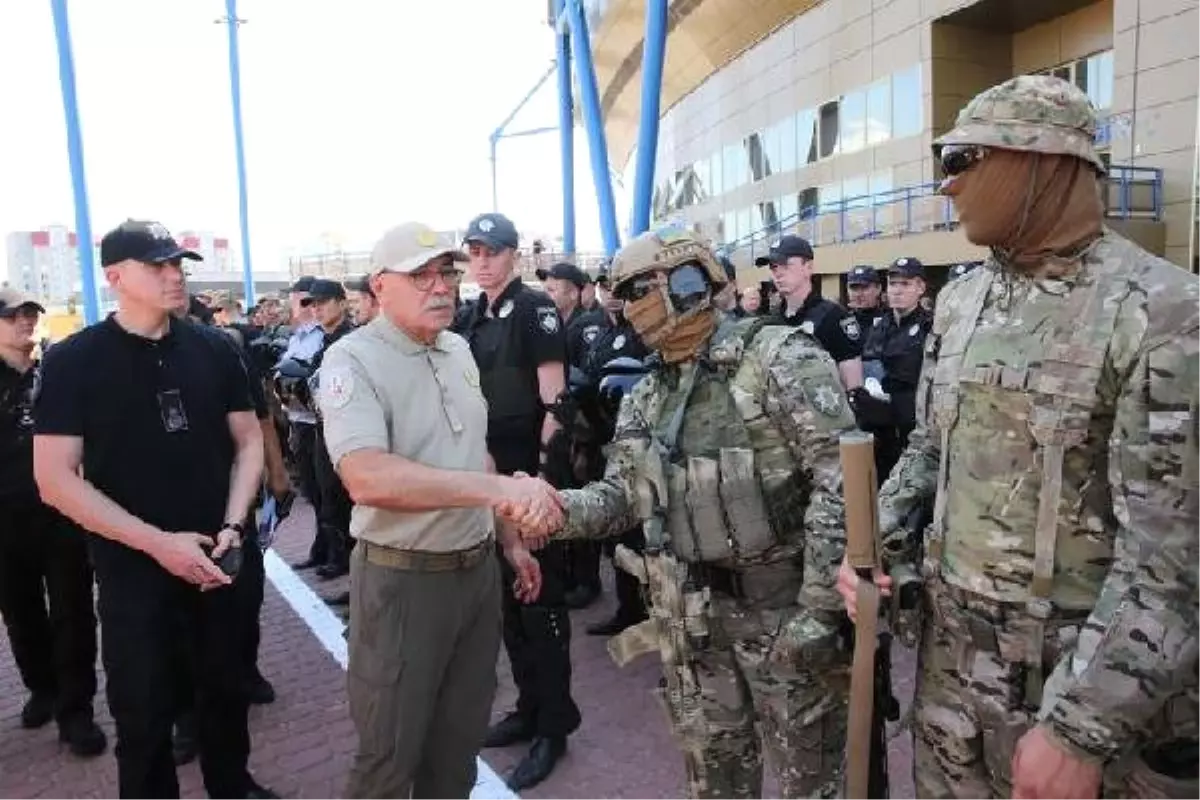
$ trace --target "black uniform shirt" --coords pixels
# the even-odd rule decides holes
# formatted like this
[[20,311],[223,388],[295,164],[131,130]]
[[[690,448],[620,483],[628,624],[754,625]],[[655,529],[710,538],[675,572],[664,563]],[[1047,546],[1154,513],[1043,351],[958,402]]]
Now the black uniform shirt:
[[588,351],[600,332],[605,322],[604,312],[598,309],[585,309],[581,306],[577,306],[568,318],[566,324],[567,361],[570,366],[583,367]]
[[36,362],[23,374],[0,359],[0,503],[37,501],[38,492],[33,475],[32,440],[34,425],[32,413],[34,400],[40,379],[40,365]]
[[[480,372],[481,390],[488,404],[489,419],[488,436],[538,436],[544,413],[539,391],[538,366],[553,362],[566,363],[566,338],[556,307],[548,296],[526,286],[517,277],[492,301],[483,292],[455,322],[456,331],[468,341]],[[486,313],[490,302],[492,317]]]
[[651,353],[627,321],[614,322],[605,314],[599,332],[588,349],[584,361],[583,368],[592,382],[599,382],[604,365],[617,358],[626,357],[643,360]]
[[[79,437],[83,439],[83,470],[87,480],[126,511],[165,531],[217,532],[223,525],[235,450],[226,415],[252,409],[247,373],[233,348],[185,321],[171,319],[169,333],[159,340],[146,339],[122,329],[112,317],[80,331],[49,350],[43,363],[42,386],[35,404],[35,433]],[[110,559],[132,556],[135,551],[100,537],[90,537],[97,568],[115,563]]]
[[918,307],[897,319],[896,314],[890,311],[876,319],[866,338],[863,353],[866,374],[871,374],[877,370],[870,362],[877,362],[883,374],[882,389],[892,396],[892,403],[897,420],[904,425],[915,424],[915,395],[923,359],[924,341],[932,326],[932,314]]
[[830,354],[834,361],[839,363],[859,357],[862,351],[863,335],[856,317],[842,306],[811,293],[796,312],[782,316],[785,322],[796,327],[804,327]]

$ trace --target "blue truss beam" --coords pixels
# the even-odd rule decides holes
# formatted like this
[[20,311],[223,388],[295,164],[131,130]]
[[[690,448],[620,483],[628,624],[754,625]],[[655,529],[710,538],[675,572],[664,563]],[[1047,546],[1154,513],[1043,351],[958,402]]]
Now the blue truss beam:
[[632,219],[630,235],[635,236],[649,229],[659,131],[660,103],[667,34],[668,0],[647,0],[646,7],[645,37],[643,45],[642,87]]

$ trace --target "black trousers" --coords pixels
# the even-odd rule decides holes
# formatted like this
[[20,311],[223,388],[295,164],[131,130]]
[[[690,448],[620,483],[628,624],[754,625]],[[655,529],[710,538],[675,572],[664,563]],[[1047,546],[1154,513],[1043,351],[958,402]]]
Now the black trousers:
[[314,474],[320,499],[317,517],[318,530],[316,536],[324,539],[325,560],[332,564],[340,564],[348,568],[352,540],[349,533],[350,521],[353,503],[334,467],[325,442],[322,429],[318,426],[313,450]]
[[320,524],[322,513],[322,496],[317,475],[316,460],[318,427],[314,424],[292,423],[292,449],[301,492],[305,498],[313,507],[317,522],[317,532],[310,547],[309,559],[317,563],[326,563],[329,555],[327,538],[322,532]]
[[97,685],[96,673],[97,633],[93,604],[93,578],[84,534],[54,510],[32,497],[18,501],[0,500],[0,608],[15,661],[24,684],[31,692],[56,696],[56,717],[60,723],[74,716],[91,716]]
[[[581,721],[580,710],[571,696],[570,619],[565,600],[566,553],[562,543],[552,542],[535,553],[542,572],[542,588],[538,600],[531,604],[523,604],[514,597],[511,589],[516,575],[499,552],[502,582],[502,637],[518,693],[516,712],[532,725],[535,735],[546,737],[565,737],[577,729]],[[538,438],[534,437],[488,437],[489,450],[501,474],[523,471],[534,476],[538,471]]]
[[109,706],[116,725],[119,792],[122,798],[178,798],[179,788],[172,753],[172,727],[181,705],[181,684],[194,701],[201,770],[206,791],[213,798],[244,797],[252,785],[247,766],[250,749],[244,676],[244,630],[240,591],[241,572],[233,585],[205,592],[170,575],[148,557],[111,542],[93,542],[93,555],[99,587],[99,610],[103,629],[102,646]]
[[[637,578],[614,564],[614,587],[618,605],[615,617],[626,622],[639,622],[647,617],[647,612],[644,589]],[[626,530],[617,540],[608,540],[601,543],[603,550],[610,557],[614,555],[617,544],[624,545],[636,553],[641,554],[645,548],[645,538],[641,524]]]

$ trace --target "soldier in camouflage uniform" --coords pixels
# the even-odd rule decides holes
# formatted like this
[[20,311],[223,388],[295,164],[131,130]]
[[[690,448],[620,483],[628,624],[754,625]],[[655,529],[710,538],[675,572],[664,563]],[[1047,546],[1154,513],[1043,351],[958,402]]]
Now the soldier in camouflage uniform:
[[[966,237],[993,252],[983,266],[950,283],[941,293],[922,371],[918,429],[880,493],[880,524],[890,565],[918,558],[899,526],[909,509],[933,496],[935,511],[923,541],[926,603],[915,705],[915,782],[922,797],[1197,797],[1197,514],[1196,431],[1198,278],[1105,229],[1096,176],[1105,169],[1093,148],[1095,113],[1083,92],[1056,77],[1020,76],[981,93],[960,112],[955,128],[934,144],[948,176],[941,190],[955,201]],[[854,574],[843,566],[838,582],[853,616]]]
[[609,643],[619,662],[639,650],[659,652],[664,662],[663,699],[685,759],[691,797],[761,797],[764,745],[785,797],[837,795],[845,740],[848,655],[841,641],[846,620],[834,584],[845,545],[838,436],[855,425],[833,361],[802,329],[724,317],[712,306],[712,297],[728,280],[708,249],[686,232],[666,228],[638,236],[617,254],[611,269],[614,294],[625,302],[624,314],[659,362],[622,402],[603,480],[562,493],[567,519],[560,538],[612,538],[641,522],[646,532],[646,556],[626,555],[623,564],[649,585],[650,620],[628,629]]

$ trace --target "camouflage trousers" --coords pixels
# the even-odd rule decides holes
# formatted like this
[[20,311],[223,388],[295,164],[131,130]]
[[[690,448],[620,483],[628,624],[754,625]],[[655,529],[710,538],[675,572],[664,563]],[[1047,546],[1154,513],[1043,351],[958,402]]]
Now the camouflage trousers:
[[[700,689],[699,706],[701,723],[683,731],[673,722],[674,732],[684,754],[689,797],[762,798],[764,750],[777,779],[781,798],[836,797],[840,791],[846,732],[847,671],[843,666],[834,674],[816,675],[773,663],[769,658],[777,631],[794,609],[758,609],[719,594],[712,599],[711,646],[695,654],[694,672]],[[680,719],[679,709],[667,708],[673,721]]]
[[[1001,604],[938,582],[927,591],[925,620],[919,654],[914,705],[914,782],[918,798],[1007,798],[1012,796],[1011,762],[1017,741],[1036,722],[1037,706],[1029,700],[1029,667],[1022,663],[1032,619],[1014,604]],[[1136,755],[1124,763],[1111,765],[1104,772],[1104,797],[1197,797],[1194,781],[1176,787],[1169,777],[1153,774]],[[1084,617],[1079,613],[1072,618],[1051,619],[1044,625],[1042,644],[1043,675],[1048,678],[1063,654],[1072,650]]]

